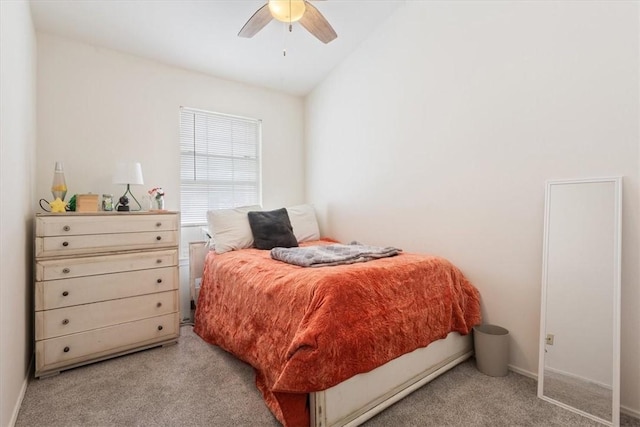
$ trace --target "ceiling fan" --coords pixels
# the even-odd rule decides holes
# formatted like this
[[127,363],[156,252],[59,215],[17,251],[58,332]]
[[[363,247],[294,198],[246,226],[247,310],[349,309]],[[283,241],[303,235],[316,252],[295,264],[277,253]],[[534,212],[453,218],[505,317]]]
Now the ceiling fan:
[[304,28],[321,41],[326,44],[337,38],[337,34],[322,14],[307,0],[268,0],[266,4],[259,8],[245,24],[238,34],[238,36],[248,38],[252,37],[263,28],[274,18],[282,22],[289,23],[289,31],[292,31],[292,22],[299,22]]

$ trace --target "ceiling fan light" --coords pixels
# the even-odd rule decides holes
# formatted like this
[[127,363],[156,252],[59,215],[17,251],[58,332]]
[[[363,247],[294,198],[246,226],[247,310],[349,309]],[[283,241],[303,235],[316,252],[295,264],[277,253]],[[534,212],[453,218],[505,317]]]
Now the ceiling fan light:
[[306,8],[304,0],[269,0],[269,9],[273,17],[278,20],[284,22],[295,22],[301,19],[304,13]]

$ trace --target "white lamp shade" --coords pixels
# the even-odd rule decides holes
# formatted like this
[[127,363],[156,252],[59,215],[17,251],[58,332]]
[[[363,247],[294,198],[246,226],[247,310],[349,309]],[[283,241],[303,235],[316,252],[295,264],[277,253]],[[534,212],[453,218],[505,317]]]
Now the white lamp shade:
[[116,165],[116,169],[113,178],[113,184],[125,184],[140,185],[144,184],[141,166],[140,162],[118,162]]

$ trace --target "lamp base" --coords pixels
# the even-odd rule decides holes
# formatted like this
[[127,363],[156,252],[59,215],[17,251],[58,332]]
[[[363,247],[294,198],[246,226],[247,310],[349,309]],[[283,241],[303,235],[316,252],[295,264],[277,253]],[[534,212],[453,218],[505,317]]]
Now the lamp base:
[[[138,201],[133,195],[130,190],[130,184],[127,184],[127,188],[123,196],[121,196],[119,201],[116,205],[117,211],[141,211],[142,207]],[[137,209],[130,208],[128,204],[129,204],[129,199],[133,199],[137,205]],[[125,202],[122,202],[124,198]],[[126,196],[129,195],[129,197]]]

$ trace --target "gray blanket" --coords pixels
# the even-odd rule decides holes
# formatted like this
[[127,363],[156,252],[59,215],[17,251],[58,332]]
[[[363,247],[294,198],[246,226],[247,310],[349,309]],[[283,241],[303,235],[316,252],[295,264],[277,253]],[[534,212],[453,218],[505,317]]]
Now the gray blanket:
[[392,247],[379,247],[360,244],[355,241],[348,245],[342,244],[334,244],[302,247],[286,248],[277,247],[272,249],[270,254],[273,259],[304,267],[316,267],[342,265],[368,261],[397,255],[402,250]]

